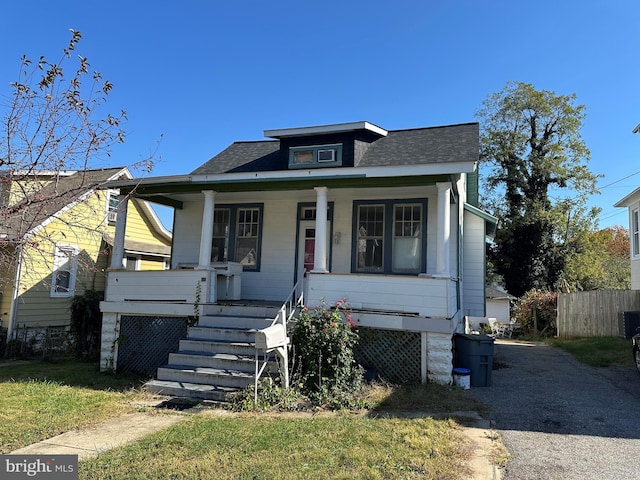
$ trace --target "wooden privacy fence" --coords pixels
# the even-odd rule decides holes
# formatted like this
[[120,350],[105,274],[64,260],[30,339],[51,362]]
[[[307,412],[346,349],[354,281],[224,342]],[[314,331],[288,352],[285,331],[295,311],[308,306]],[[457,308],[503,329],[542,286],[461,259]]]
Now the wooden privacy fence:
[[597,291],[580,292],[565,294],[559,292],[557,302],[557,325],[559,338],[609,336],[620,336],[620,318],[623,311],[640,311],[640,291],[620,290],[599,290]]

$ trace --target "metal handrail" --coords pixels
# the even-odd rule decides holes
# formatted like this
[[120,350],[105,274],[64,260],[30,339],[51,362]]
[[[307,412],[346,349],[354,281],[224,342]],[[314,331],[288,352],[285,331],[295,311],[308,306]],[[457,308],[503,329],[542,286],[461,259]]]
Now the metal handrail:
[[267,365],[268,354],[273,351],[279,356],[282,362],[282,370],[281,375],[285,389],[289,387],[288,354],[287,348],[290,340],[287,336],[287,323],[295,314],[297,308],[304,306],[304,300],[303,281],[301,278],[294,286],[291,292],[277,313],[270,326],[257,332],[256,336],[262,334],[267,338],[266,331],[277,324],[281,324],[284,331],[284,336],[283,343],[271,346],[267,345],[263,350],[264,354],[263,360],[261,366],[259,357],[260,349],[256,342],[255,357],[254,399],[254,401],[257,405],[257,392],[259,379]]

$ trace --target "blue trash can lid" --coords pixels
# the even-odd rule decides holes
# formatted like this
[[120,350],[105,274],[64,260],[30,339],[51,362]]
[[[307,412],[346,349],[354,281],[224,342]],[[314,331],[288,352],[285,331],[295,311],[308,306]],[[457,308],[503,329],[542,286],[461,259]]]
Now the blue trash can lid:
[[454,374],[465,375],[470,375],[471,371],[470,369],[464,368],[454,368],[453,370]]

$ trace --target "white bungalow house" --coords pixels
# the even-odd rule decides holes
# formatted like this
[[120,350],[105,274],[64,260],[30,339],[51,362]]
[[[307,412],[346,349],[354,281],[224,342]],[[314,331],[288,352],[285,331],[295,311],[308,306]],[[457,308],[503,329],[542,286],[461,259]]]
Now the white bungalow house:
[[[110,183],[109,188],[120,188],[120,211],[126,211],[128,198],[140,198],[175,208],[170,271],[157,272],[133,272],[123,269],[122,256],[126,215],[119,215],[103,311],[102,369],[157,368],[156,391],[179,395],[190,389],[199,398],[220,398],[227,390],[253,383],[255,331],[269,325],[279,314],[284,319],[302,302],[309,307],[345,299],[363,336],[360,354],[367,366],[394,380],[448,383],[452,380],[452,335],[464,331],[463,316],[485,316],[485,238],[495,230],[496,220],[477,207],[478,123],[390,131],[366,121],[264,131],[268,140],[236,142],[189,174]],[[186,328],[188,317],[196,315],[199,324]],[[284,308],[268,311],[269,304]]]
[[[640,290],[640,188],[638,188],[617,202],[614,206],[628,208],[629,222],[630,248],[631,276],[631,290]],[[640,129],[640,124],[633,132]]]

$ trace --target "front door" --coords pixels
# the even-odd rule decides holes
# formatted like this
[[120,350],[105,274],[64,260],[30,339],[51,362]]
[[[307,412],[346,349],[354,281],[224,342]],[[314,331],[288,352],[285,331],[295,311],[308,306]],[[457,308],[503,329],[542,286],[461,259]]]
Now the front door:
[[[303,220],[299,222],[299,239],[297,249],[297,271],[296,280],[298,281],[306,276],[306,274],[314,268],[315,256],[315,235],[316,229],[315,221]],[[328,220],[327,225],[327,270],[330,263],[330,253],[331,249],[330,236],[330,223]]]

